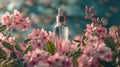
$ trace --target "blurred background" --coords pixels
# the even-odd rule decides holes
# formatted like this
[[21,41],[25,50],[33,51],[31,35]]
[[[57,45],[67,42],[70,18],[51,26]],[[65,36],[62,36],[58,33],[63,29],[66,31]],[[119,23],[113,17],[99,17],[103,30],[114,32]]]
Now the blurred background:
[[[10,11],[12,13],[14,9],[16,9],[20,11],[23,15],[27,17],[27,16],[30,17],[32,24],[32,28],[25,32],[15,31],[13,32],[19,32],[19,35],[24,36],[22,35],[29,33],[32,29],[33,28],[42,28],[42,27],[46,30],[54,31],[53,30],[56,21],[56,17],[58,8],[63,8],[65,12],[65,15],[67,19],[67,24],[69,28],[70,32],[70,38],[74,38],[75,36],[80,34],[83,33],[86,25],[87,24],[91,22],[84,19],[85,15],[84,9],[86,5],[89,7],[94,6],[96,13],[97,11],[97,16],[101,18],[103,17],[107,19],[107,20],[105,21],[109,23],[105,26],[108,27],[108,28],[113,25],[117,25],[120,24],[120,0],[0,0],[0,16],[4,14],[6,11]],[[23,32],[24,34],[22,34]]]

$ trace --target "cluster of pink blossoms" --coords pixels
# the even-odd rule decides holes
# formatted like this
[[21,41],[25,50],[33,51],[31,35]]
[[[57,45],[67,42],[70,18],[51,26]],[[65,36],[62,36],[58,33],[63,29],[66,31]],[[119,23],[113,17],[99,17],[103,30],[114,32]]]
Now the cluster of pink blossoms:
[[21,13],[18,11],[16,10],[15,9],[13,14],[11,14],[8,12],[5,13],[1,18],[2,25],[6,25],[8,30],[10,28],[12,28],[10,27],[18,29],[22,29],[23,31],[29,29],[27,28],[31,27],[31,24],[29,18],[27,18],[25,19]]
[[[77,42],[77,44],[74,44],[68,40],[69,41],[65,41],[61,39],[58,39],[54,37],[54,33],[49,31],[50,32],[45,31],[42,27],[42,29],[33,29],[29,35],[28,33],[28,39],[30,39],[30,41],[26,43],[18,43],[17,46],[19,45],[19,48],[23,51],[21,52],[16,49],[16,38],[14,37],[9,37],[2,34],[4,33],[0,33],[0,48],[5,51],[8,55],[9,56],[14,52],[16,55],[16,59],[22,59],[26,60],[24,61],[27,67],[73,67],[74,63],[75,62],[71,62],[74,60],[74,57],[70,56],[80,49],[82,53],[80,55],[77,59],[78,63],[78,67],[101,67],[100,61],[104,61],[108,62],[112,61],[112,58],[113,54],[111,48],[107,47],[104,41],[104,39],[108,37],[109,38],[113,39],[115,42],[117,39],[116,35],[117,35],[116,31],[112,30],[108,33],[106,28],[102,27],[101,21],[102,23],[103,21],[103,19],[97,19],[92,17],[96,14],[94,13],[93,12],[93,7],[88,8],[87,6],[85,9],[86,15],[86,19],[91,19],[93,23],[92,24],[88,24],[86,25],[87,29],[85,29],[85,34],[82,35],[84,36],[79,38],[82,39],[78,42],[80,42],[80,46],[79,47]],[[7,26],[8,30],[12,27],[18,29],[26,30],[27,29],[30,27],[31,27],[30,22],[28,18],[24,19],[23,15],[22,15],[16,10],[15,9],[14,14],[10,14],[9,12],[6,12],[5,15],[2,16],[1,20],[2,24]],[[48,41],[49,43],[49,41],[53,43],[55,47],[56,51],[55,51],[54,55],[53,55],[46,50]],[[8,49],[2,45],[1,46],[2,42],[3,42],[9,43],[9,46],[11,46],[14,48],[12,50]],[[28,52],[24,54],[24,53],[29,45],[33,46],[32,47],[32,49],[28,51]]]
[[114,32],[111,31],[108,35],[107,29],[103,27],[102,26],[103,19],[100,20],[100,19],[93,18],[93,14],[95,13],[92,13],[93,7],[88,8],[87,6],[85,9],[85,11],[87,16],[84,18],[89,19],[91,19],[93,23],[89,24],[86,25],[87,28],[85,29],[85,33],[82,39],[83,39],[83,43],[82,41],[80,46],[82,53],[82,54],[78,59],[78,66],[81,67],[101,67],[100,61],[104,61],[108,62],[112,61],[112,55],[113,57],[112,53],[113,55],[111,48],[107,47],[104,41],[104,40],[106,37],[110,37],[114,39],[116,39]]
[[49,33],[47,33],[47,30],[46,32],[43,28],[41,29],[33,29],[31,33],[29,35],[28,33],[28,38],[31,39],[29,43],[30,44],[34,47],[32,48],[37,48],[41,49],[45,48],[47,42],[49,41],[53,41],[54,39],[54,33],[49,31]]
[[93,19],[91,18],[97,14],[93,12],[94,8],[94,6],[93,6],[89,8],[88,7],[87,5],[85,8],[85,15],[86,13],[85,19]]
[[112,52],[110,48],[106,46],[106,44],[102,41],[99,40],[97,36],[90,36],[89,35],[88,40],[87,39],[85,43],[86,45],[85,46],[81,46],[81,49],[83,53],[78,59],[79,67],[87,67],[85,66],[92,67],[101,67],[101,65],[99,61],[105,61],[109,62],[112,61]]
[[85,29],[85,36],[89,36],[93,35],[94,36],[98,36],[99,38],[99,40],[104,40],[104,38],[108,36],[107,33],[107,29],[101,26],[103,25],[99,24],[96,28],[94,25],[94,23],[90,24],[88,24],[86,25],[87,29]]
[[72,53],[72,51],[76,49],[76,45],[71,45],[70,41],[68,41],[60,40],[54,37],[54,33],[50,31],[48,32],[43,29],[33,29],[31,33],[29,35],[28,33],[28,38],[31,39],[29,43],[30,44],[34,47],[32,48],[35,48],[44,49],[48,41],[50,41],[54,43],[56,47],[58,52],[61,54],[70,53],[68,54]]
[[[28,53],[24,55],[24,59],[25,59],[28,66],[28,67],[30,66],[34,67],[32,66],[42,67],[41,65],[43,65],[43,67],[69,67],[73,67],[72,60],[72,58],[67,56],[71,54],[76,50],[76,47],[77,49],[76,45],[73,45],[69,42],[71,41],[66,41],[59,39],[58,39],[54,37],[54,33],[49,31],[50,32],[45,31],[42,27],[42,29],[33,29],[31,33],[27,35],[29,36],[27,37],[31,40],[27,43],[30,44],[31,44],[33,48],[31,52],[28,52]],[[46,47],[46,45],[48,41],[50,41],[54,43],[56,49],[56,53],[53,55],[52,55],[43,49],[47,48]]]
[[[7,37],[2,34],[4,33],[0,33],[0,42],[4,42],[9,43],[9,46],[10,44],[13,48],[13,50],[8,49],[2,45],[1,44],[3,43],[0,43],[0,48],[7,53],[7,56],[10,57],[10,55],[14,52],[16,55],[17,60],[18,59],[22,59],[24,55],[24,54],[15,49],[16,44],[15,43],[16,37]],[[24,52],[28,46],[29,45],[22,43],[17,44],[19,45],[20,49]]]
[[55,55],[51,55],[50,53],[36,48],[36,49],[32,51],[27,53],[27,54],[24,55],[25,61],[26,63],[27,61],[27,67],[35,67],[33,66],[40,67],[73,67],[72,60],[73,59],[66,57],[68,56],[60,56],[57,52]]
[[112,61],[112,52],[111,48],[107,47],[105,43],[104,44],[104,39],[107,37],[109,37],[109,35],[107,35],[107,31],[106,28],[103,28],[102,25],[98,25],[97,27],[93,26],[93,22],[90,26],[90,24],[87,25],[87,29],[85,31],[86,33],[85,34],[86,40],[85,38],[84,43],[87,44],[83,46],[83,44],[82,42],[80,47],[83,53],[78,59],[79,67],[87,67],[85,66],[92,67],[101,67],[101,65],[99,61],[105,61],[109,62]]

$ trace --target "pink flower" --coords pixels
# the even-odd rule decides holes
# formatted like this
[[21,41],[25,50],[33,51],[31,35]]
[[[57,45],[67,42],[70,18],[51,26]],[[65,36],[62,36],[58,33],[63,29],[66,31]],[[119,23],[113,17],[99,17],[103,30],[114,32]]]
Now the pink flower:
[[1,18],[2,25],[6,25],[8,28],[12,26],[12,15],[8,12],[6,12]]
[[94,10],[94,6],[91,6],[89,9],[90,13],[91,12]]
[[91,35],[91,33],[95,30],[95,26],[94,28],[93,24],[88,24],[86,25],[87,29],[85,29],[85,36],[87,36]]
[[73,67],[72,59],[65,56],[60,56],[57,52],[53,57],[53,63],[52,67]]
[[46,62],[48,61],[47,58],[49,58],[50,54],[49,53],[42,50],[35,48],[37,49],[35,49],[30,52],[28,52],[28,53],[24,55],[25,62],[27,63],[27,67],[32,66],[32,67],[37,65],[38,66],[41,64],[38,62],[42,62],[43,64],[47,64],[45,63],[50,64]]
[[33,48],[38,48],[42,49],[45,48],[46,43],[49,41],[55,41],[50,39],[54,39],[52,36],[54,35],[52,33],[48,34],[47,31],[46,31],[43,29],[33,29],[31,33],[29,35],[28,33],[28,38],[30,38],[32,40],[28,43],[31,44],[32,44]]
[[16,28],[17,29],[22,29],[22,31],[24,31],[31,27],[31,25],[30,21],[28,17],[27,17],[25,20],[23,16],[19,11],[15,10],[14,11],[14,15],[13,13],[14,20],[13,18],[14,24],[14,25]]
[[40,33],[41,37],[40,35],[41,40],[45,43],[48,42],[48,35],[47,31],[46,31],[42,28]]
[[87,5],[84,10],[85,10],[85,13],[88,13],[89,11],[89,9]]
[[35,39],[40,38],[41,34],[40,36],[40,29],[33,29],[29,35],[28,33],[28,37],[31,39]]
[[89,66],[87,64],[89,57],[83,54],[83,55],[78,58],[78,66],[80,67],[84,67]]
[[48,35],[49,33],[47,40],[48,38],[48,40],[53,42],[55,40],[54,37],[55,39],[54,32],[49,31]]
[[55,45],[58,53],[61,55],[66,55],[66,54],[70,55],[71,54],[75,51],[77,50],[77,45],[74,44],[74,45],[69,42],[71,41],[58,40],[56,39]]
[[93,23],[96,23],[97,21],[96,17],[95,19],[94,17],[92,20]]
[[107,62],[112,61],[112,53],[110,52],[111,53],[106,53],[105,55],[105,59]]
[[25,19],[21,13],[17,10],[14,10],[14,14],[10,14],[9,12],[6,12],[1,18],[2,25],[6,25],[8,30],[10,28],[21,29],[23,31],[24,31],[31,27],[31,24],[29,18],[27,18]]
[[110,38],[116,42],[117,40],[117,34],[119,34],[115,31],[110,30],[109,32],[109,36],[108,34],[109,38]]
[[18,10],[14,10],[14,15],[13,13],[14,19],[18,19],[17,18],[22,20],[23,16]]
[[86,20],[91,19],[93,19],[91,18],[97,14],[93,12],[94,6],[93,6],[89,8],[88,7],[87,5],[85,8],[85,15],[86,13],[85,19],[88,19]]
[[9,43],[13,46],[15,46],[15,43],[16,37],[8,37],[5,41]]
[[26,18],[24,22],[23,22],[21,26],[22,26],[22,30],[24,31],[31,27],[31,24],[29,18]]
[[24,51],[25,51],[28,46],[28,44],[22,43],[19,44],[21,49]]

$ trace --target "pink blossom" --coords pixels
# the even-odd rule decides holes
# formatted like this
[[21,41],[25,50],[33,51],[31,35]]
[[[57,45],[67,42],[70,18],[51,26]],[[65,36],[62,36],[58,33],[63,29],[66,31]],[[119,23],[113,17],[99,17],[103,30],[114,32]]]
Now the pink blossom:
[[60,56],[57,52],[53,57],[53,63],[52,67],[73,67],[72,59],[67,57],[68,56]]
[[92,20],[93,23],[96,23],[97,21],[96,17],[95,19],[94,17]]
[[89,57],[83,54],[83,55],[78,58],[78,63],[79,67],[84,67],[89,66],[87,64]]
[[47,31],[45,31],[42,27],[41,31],[40,35],[42,36],[40,36],[41,40],[45,43],[48,42],[48,35]]
[[89,8],[88,7],[87,5],[85,8],[85,15],[86,13],[85,19],[88,19],[86,20],[91,19],[93,19],[91,18],[97,14],[93,12],[94,6],[93,6]]
[[23,17],[23,16],[18,10],[14,10],[14,14],[13,15],[14,19],[21,19],[22,21]]
[[16,11],[15,9],[13,14],[11,14],[8,12],[7,12],[1,17],[1,21],[2,25],[6,25],[8,30],[10,28],[21,29],[23,31],[24,31],[31,27],[31,24],[29,18],[27,18],[25,19],[21,13],[17,10]]
[[8,12],[6,12],[1,18],[2,25],[6,25],[8,28],[12,26],[12,15]]
[[23,43],[19,43],[21,50],[25,51],[28,46],[28,44]]
[[95,26],[94,28],[93,24],[88,24],[86,25],[87,29],[85,29],[85,33],[86,31],[85,36],[87,36],[91,35],[91,33],[95,30]]
[[53,42],[55,40],[54,37],[55,39],[54,32],[49,31],[48,35],[49,33],[47,40],[48,38],[48,40]]
[[13,46],[15,46],[15,42],[16,38],[14,37],[8,37],[5,41],[9,43]]
[[32,67],[37,65],[38,66],[39,66],[39,62],[42,62],[44,64],[45,63],[49,64],[47,62],[47,58],[51,55],[49,53],[42,50],[36,48],[36,49],[30,52],[28,52],[28,53],[24,55],[25,62],[27,63],[27,67],[32,66]]
[[54,41],[49,38],[51,37],[53,39],[51,36],[53,36],[51,33],[50,35],[47,33],[48,32],[43,29],[33,29],[31,33],[29,35],[28,33],[28,38],[30,38],[32,40],[28,43],[30,44],[34,47],[32,48],[38,48],[42,49],[45,48],[45,44],[49,41]]
[[[99,36],[94,36],[96,35],[90,35],[86,37],[88,38],[84,40],[84,41],[86,45],[84,46],[80,46],[82,53],[82,54],[78,59],[78,61],[79,67],[86,67],[84,66],[93,67],[100,67],[101,65],[99,62],[99,60],[110,62],[112,59],[112,52],[110,48],[106,46],[106,45],[102,39],[102,41],[98,39],[100,38],[98,37],[102,34],[100,33],[99,32]],[[99,30],[103,30],[103,28],[99,28],[101,29],[98,29]],[[97,28],[96,27],[94,31],[98,30],[97,29]],[[94,34],[98,34],[97,33],[94,32]],[[91,34],[93,34],[92,32]]]
[[117,40],[117,32],[115,31],[110,30],[109,35],[109,37],[115,41]]
[[75,51],[77,50],[77,45],[75,43],[74,45],[69,42],[71,41],[59,40],[56,39],[55,46],[56,44],[57,51],[60,55],[64,55],[68,54],[69,55]]

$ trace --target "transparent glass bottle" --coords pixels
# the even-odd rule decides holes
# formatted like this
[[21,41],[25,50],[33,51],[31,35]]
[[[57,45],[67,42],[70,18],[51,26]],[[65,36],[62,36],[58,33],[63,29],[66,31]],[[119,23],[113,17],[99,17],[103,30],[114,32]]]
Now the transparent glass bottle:
[[59,8],[58,11],[58,16],[56,18],[56,24],[54,28],[55,38],[66,40],[68,40],[68,28],[66,23],[66,19],[64,15],[63,14],[63,9]]

